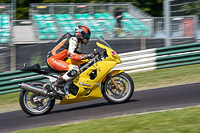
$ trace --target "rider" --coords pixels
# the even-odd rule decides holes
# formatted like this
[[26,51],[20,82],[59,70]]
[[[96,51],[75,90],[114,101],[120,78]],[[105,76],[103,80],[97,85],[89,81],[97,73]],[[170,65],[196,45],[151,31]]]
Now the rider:
[[64,82],[74,78],[79,72],[79,67],[76,65],[71,64],[66,62],[67,57],[68,58],[72,60],[81,60],[90,59],[94,57],[94,56],[92,53],[88,54],[81,54],[78,50],[78,46],[81,44],[86,44],[89,42],[90,36],[91,33],[89,28],[85,26],[77,26],[79,27],[75,28],[75,32],[73,36],[69,33],[64,34],[58,41],[56,44],[56,46],[48,53],[47,58],[47,62],[48,66],[57,71],[65,71],[66,73],[58,78],[54,85],[57,86],[58,86],[64,83]]

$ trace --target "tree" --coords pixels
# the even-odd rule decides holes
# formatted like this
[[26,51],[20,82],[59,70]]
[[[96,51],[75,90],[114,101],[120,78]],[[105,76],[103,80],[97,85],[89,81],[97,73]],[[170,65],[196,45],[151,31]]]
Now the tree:
[[[108,2],[130,2],[134,5],[138,7],[144,11],[155,17],[159,17],[163,15],[162,10],[163,10],[162,5],[163,0],[129,0],[100,0],[102,1],[94,0],[16,0],[17,2],[17,19],[28,19],[29,15],[29,5],[32,3],[88,3],[93,2],[91,3]],[[9,3],[13,1],[11,0],[1,0],[0,4],[1,3]]]

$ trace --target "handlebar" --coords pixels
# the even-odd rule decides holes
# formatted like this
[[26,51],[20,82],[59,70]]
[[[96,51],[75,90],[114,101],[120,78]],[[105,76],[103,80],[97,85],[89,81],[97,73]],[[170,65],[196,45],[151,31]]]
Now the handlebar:
[[96,56],[84,65],[80,68],[80,71],[82,71],[90,65],[95,62],[96,62],[96,61],[98,57],[98,55],[96,55]]

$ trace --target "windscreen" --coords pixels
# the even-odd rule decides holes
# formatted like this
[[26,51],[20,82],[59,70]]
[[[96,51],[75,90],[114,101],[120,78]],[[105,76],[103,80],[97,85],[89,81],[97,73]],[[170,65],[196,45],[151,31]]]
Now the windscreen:
[[101,35],[98,39],[98,42],[112,49],[110,45],[104,40],[102,36]]

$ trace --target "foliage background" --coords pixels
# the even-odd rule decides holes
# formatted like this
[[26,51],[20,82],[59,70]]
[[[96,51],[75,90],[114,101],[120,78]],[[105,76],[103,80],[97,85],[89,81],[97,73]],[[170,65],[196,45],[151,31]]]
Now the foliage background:
[[[129,0],[100,0],[102,1],[94,0],[16,0],[17,2],[17,14],[16,18],[19,19],[28,19],[29,15],[29,4],[34,3],[89,3],[94,2],[92,3],[107,2],[130,2],[134,5],[138,7],[144,11],[155,17],[158,17],[163,16],[162,8],[162,4],[163,0]],[[12,2],[12,0],[0,0],[0,3],[8,3]]]

